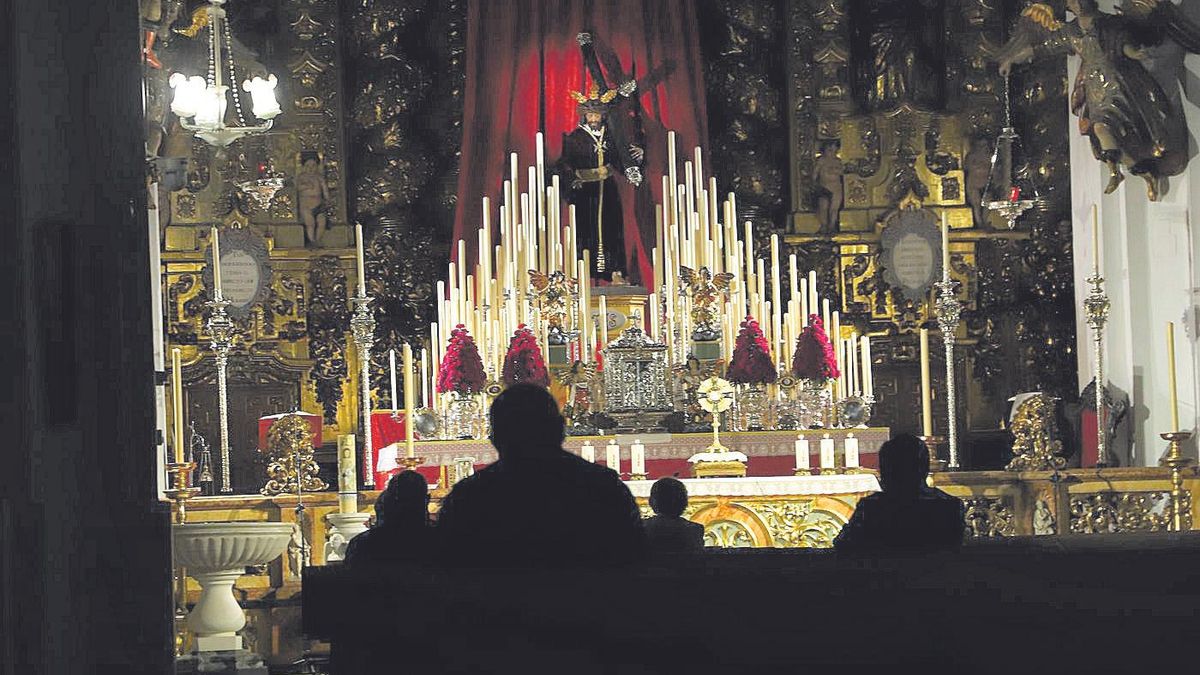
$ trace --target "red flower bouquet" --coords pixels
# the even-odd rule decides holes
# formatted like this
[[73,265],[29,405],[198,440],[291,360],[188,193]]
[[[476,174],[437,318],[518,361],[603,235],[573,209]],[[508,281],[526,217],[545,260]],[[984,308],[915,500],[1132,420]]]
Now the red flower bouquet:
[[520,324],[511,339],[503,364],[502,379],[506,386],[524,382],[549,387],[550,380],[543,356],[535,336],[524,324]]
[[763,384],[776,382],[777,373],[770,355],[770,349],[757,321],[752,316],[748,316],[741,326],[726,376],[731,382],[739,384]]
[[460,324],[452,330],[451,337],[438,376],[437,389],[439,393],[455,392],[461,395],[477,394],[483,390],[486,382],[486,377],[481,359],[476,344],[464,325]]
[[792,371],[797,378],[815,381],[820,383],[839,377],[840,373],[836,356],[819,315],[814,314],[809,316],[809,322],[798,338],[792,362]]

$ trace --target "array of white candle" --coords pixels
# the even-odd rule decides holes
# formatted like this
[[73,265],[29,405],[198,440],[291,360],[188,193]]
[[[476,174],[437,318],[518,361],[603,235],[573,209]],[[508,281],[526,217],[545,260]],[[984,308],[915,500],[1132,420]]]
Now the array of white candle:
[[[574,207],[563,203],[557,175],[547,183],[543,136],[537,134],[535,163],[522,175],[516,153],[509,155],[509,174],[498,201],[484,196],[482,224],[472,237],[455,242],[456,261],[449,264],[446,280],[437,284],[438,320],[431,329],[433,368],[425,381],[433,383],[452,329],[459,324],[466,326],[477,343],[486,368],[494,375],[500,371],[510,337],[520,323],[531,327],[545,349],[546,320],[531,303],[529,269],[548,274],[559,272],[578,283],[578,302],[563,328],[579,332],[575,352],[588,361],[596,344],[610,339],[605,322],[595,323],[607,308],[605,296],[598,296],[600,312],[593,311],[590,271],[595,252],[576,249],[578,235]],[[778,365],[789,365],[795,342],[811,314],[822,314],[834,346],[843,345],[839,327],[830,325],[830,299],[818,296],[816,272],[800,273],[795,253],[782,257],[780,237],[772,233],[766,258],[756,258],[752,224],[746,220],[739,229],[735,194],[719,199],[715,177],[705,175],[700,147],[682,166],[682,183],[673,131],[668,134],[668,164],[659,184],[661,202],[656,205],[654,246],[651,251],[652,279],[646,281],[652,308],[642,325],[652,336],[675,347],[674,335],[689,336],[692,331],[692,301],[680,276],[680,267],[734,275],[719,308],[725,356],[731,355],[741,322],[748,314],[757,318]],[[870,373],[856,371],[841,392],[869,394]],[[840,364],[857,358],[862,348],[854,336],[844,349],[837,349]],[[475,243],[474,264],[468,262],[468,244]],[[785,278],[791,299],[783,302]],[[668,350],[672,363],[684,359]],[[869,368],[869,358],[862,360],[860,370]],[[623,251],[608,251],[610,257]]]

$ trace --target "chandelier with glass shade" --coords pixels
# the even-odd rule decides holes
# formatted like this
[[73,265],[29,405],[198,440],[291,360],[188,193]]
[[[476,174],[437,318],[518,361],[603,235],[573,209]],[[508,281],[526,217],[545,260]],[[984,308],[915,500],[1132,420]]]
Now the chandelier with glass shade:
[[[233,40],[223,6],[227,0],[209,0],[207,25],[209,40],[208,71],[205,77],[174,72],[169,79],[169,84],[175,90],[170,109],[179,117],[182,127],[213,146],[224,147],[245,136],[264,133],[272,128],[274,118],[281,112],[274,90],[277,83],[276,75],[270,74],[264,79],[258,75],[244,81],[240,89],[250,94],[252,102],[252,114],[263,123],[255,125],[246,124],[234,69]],[[225,121],[229,94],[231,92],[237,119],[237,126],[227,126]],[[235,86],[227,86],[227,81]]]

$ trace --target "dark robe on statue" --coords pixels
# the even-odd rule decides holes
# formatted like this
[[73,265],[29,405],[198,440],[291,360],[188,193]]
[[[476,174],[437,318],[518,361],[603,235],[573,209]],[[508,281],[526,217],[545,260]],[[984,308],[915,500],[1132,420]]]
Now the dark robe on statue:
[[[603,136],[604,168],[598,168],[597,141],[589,131],[581,127],[563,136],[563,154],[557,166],[563,186],[570,186],[566,192],[568,202],[576,206],[577,246],[580,252],[585,249],[591,252],[593,277],[611,280],[613,271],[626,275],[626,257],[622,208],[616,180],[622,180],[625,163],[606,125]],[[599,236],[601,230],[605,262],[604,272],[598,271],[598,254],[601,242]],[[598,214],[602,222],[597,226]]]

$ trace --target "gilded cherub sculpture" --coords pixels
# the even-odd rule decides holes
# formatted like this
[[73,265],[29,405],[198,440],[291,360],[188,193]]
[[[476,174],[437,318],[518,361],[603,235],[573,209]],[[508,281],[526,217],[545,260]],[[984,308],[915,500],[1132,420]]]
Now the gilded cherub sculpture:
[[1124,179],[1120,165],[1146,181],[1149,199],[1154,201],[1167,190],[1167,177],[1181,174],[1188,162],[1188,134],[1182,110],[1146,65],[1148,49],[1171,39],[1189,52],[1200,53],[1200,27],[1185,17],[1170,0],[1123,0],[1116,15],[1101,12],[1095,0],[1066,0],[1066,8],[1076,16],[1072,21],[1058,20],[1050,6],[1039,3],[1030,5],[1022,13],[1012,38],[993,56],[1006,77],[1012,64],[1050,56],[1077,54],[1082,61],[1070,96],[1071,110],[1078,116],[1080,132],[1089,137],[1094,156],[1107,164],[1111,175],[1105,191],[1112,192]]
[[728,290],[734,276],[729,273],[721,273],[714,275],[706,266],[696,270],[681,265],[680,272],[680,279],[686,286],[692,298],[693,338],[701,340],[717,339],[720,335],[719,320],[720,302],[724,293]]

